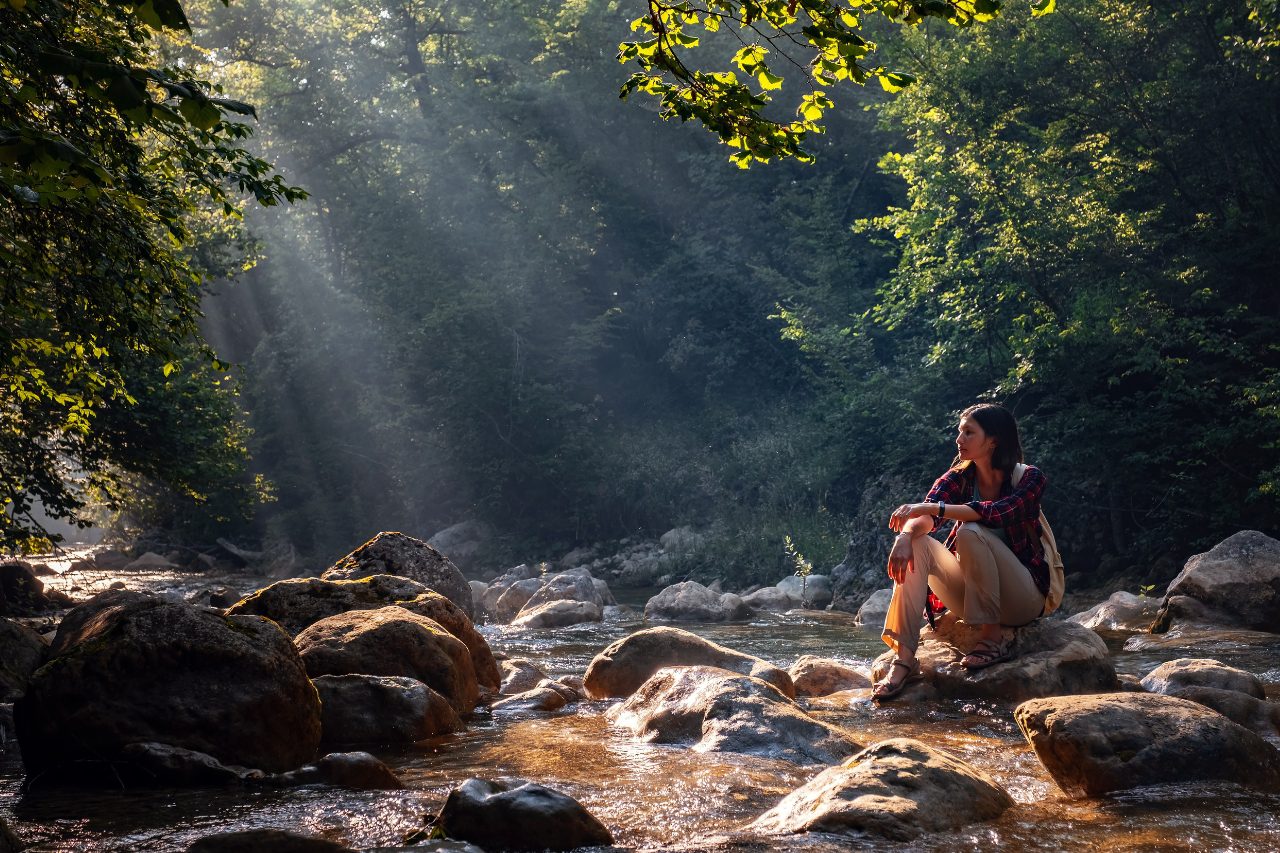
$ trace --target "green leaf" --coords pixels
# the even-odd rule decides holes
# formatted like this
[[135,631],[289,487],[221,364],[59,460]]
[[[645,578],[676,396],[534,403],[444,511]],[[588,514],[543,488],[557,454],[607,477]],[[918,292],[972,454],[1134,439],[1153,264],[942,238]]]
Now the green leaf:
[[222,116],[217,108],[207,101],[195,98],[188,98],[181,101],[178,112],[192,125],[201,130],[209,130],[215,126]]
[[783,78],[774,74],[767,70],[760,70],[757,75],[757,79],[763,90],[776,90],[781,88],[783,83]]
[[1039,17],[1053,13],[1056,7],[1056,0],[1038,0],[1032,4],[1032,13],[1033,17]]
[[913,75],[904,72],[880,71],[877,76],[882,87],[886,92],[896,93],[917,81]]

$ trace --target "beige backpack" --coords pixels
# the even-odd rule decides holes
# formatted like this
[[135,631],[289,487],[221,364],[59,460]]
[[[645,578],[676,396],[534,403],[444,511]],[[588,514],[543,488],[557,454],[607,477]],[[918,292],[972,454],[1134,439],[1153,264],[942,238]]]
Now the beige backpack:
[[[1044,552],[1044,556],[1049,568],[1049,587],[1042,615],[1048,615],[1056,610],[1061,603],[1065,589],[1064,565],[1051,528],[1042,510],[1039,516],[1041,531],[1041,542]],[[1027,468],[1026,464],[1018,463],[1015,467],[1012,485],[1016,488]]]

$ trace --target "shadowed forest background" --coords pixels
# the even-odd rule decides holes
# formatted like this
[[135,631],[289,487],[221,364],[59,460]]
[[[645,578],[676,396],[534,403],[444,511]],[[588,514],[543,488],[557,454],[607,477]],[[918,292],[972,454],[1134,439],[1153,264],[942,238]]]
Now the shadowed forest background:
[[259,110],[251,148],[311,196],[297,204],[252,210],[243,224],[197,216],[188,260],[204,274],[202,332],[230,372],[190,348],[178,371],[142,357],[124,370],[136,404],[106,403],[94,424],[104,474],[91,498],[110,494],[131,529],[180,540],[286,540],[323,565],[381,529],[427,536],[464,518],[486,521],[497,531],[492,562],[558,555],[581,543],[658,533],[684,523],[711,531],[706,571],[747,583],[790,571],[784,536],[819,568],[839,562],[849,543],[868,561],[881,561],[889,507],[921,496],[952,457],[955,413],[977,399],[997,399],[1019,416],[1028,457],[1049,476],[1046,505],[1070,570],[1099,583],[1114,576],[1167,581],[1187,556],[1242,528],[1275,530],[1280,519],[1280,19],[1274,2],[1072,0],[1041,19],[1014,3],[983,27],[881,27],[881,52],[920,80],[899,94],[842,86],[812,164],[772,163],[740,171],[706,132],[659,121],[651,103],[616,98],[624,72],[614,53],[637,9],[605,2],[536,3],[236,1],[229,7],[203,1],[187,5],[194,38],[165,44],[168,60],[197,70]]

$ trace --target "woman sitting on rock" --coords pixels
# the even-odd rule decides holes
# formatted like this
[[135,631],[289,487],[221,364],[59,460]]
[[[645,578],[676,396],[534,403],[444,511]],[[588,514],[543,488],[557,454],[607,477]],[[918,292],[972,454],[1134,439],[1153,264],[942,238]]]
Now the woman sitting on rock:
[[[883,701],[898,695],[910,681],[920,678],[916,652],[927,606],[931,615],[944,606],[981,631],[978,643],[960,663],[973,671],[1010,659],[1010,646],[1003,638],[1003,626],[1022,626],[1042,615],[1049,587],[1049,569],[1041,542],[1039,516],[1045,477],[1036,467],[1024,465],[1016,422],[1009,411],[995,404],[980,404],[966,409],[959,419],[956,459],[929,491],[923,503],[903,504],[892,512],[888,526],[898,533],[889,555],[888,574],[895,583],[882,637],[897,655],[884,679],[875,685],[872,698]],[[944,545],[928,535],[947,519],[955,522]]]

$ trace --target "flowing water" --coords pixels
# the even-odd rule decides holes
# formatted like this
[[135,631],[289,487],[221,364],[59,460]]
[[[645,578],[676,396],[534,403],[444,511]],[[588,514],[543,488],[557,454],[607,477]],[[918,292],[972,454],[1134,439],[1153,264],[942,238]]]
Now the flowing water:
[[[40,790],[22,794],[22,772],[14,743],[0,757],[0,816],[36,851],[180,851],[198,837],[229,830],[270,827],[322,836],[362,849],[396,846],[441,806],[449,790],[469,776],[531,779],[575,796],[609,827],[619,847],[632,849],[833,851],[888,846],[821,835],[762,840],[745,833],[744,826],[822,769],[744,756],[696,753],[679,746],[646,744],[610,727],[603,717],[608,702],[589,702],[553,714],[477,715],[465,732],[407,746],[369,749],[401,776],[406,790],[365,792],[317,786],[280,790],[241,789],[96,791]],[[1280,851],[1280,797],[1224,784],[1169,785],[1093,800],[1071,799],[1058,790],[1018,731],[1009,706],[972,702],[891,705],[878,709],[862,694],[837,707],[815,702],[814,714],[850,730],[862,744],[899,736],[913,737],[951,751],[998,778],[1017,802],[1000,820],[930,837],[893,849],[950,851],[958,849],[1163,851],[1172,850]],[[860,632],[844,614],[809,612],[764,617],[744,624],[688,626],[699,635],[786,667],[804,653],[836,658],[865,668],[884,648],[874,635]],[[1243,633],[1155,637],[1109,636],[1119,672],[1141,675],[1166,659],[1206,655],[1260,674],[1273,701],[1280,696],[1280,636]],[[643,626],[639,615],[617,621],[535,632],[516,632],[497,625],[481,627],[495,651],[536,661],[552,676],[582,674],[593,656],[611,642]],[[177,574],[57,578],[51,585],[81,587],[74,594],[86,595],[114,582],[184,594],[211,581]],[[262,583],[260,578],[229,578],[223,581],[245,592]],[[644,593],[636,590],[630,603],[643,605]]]

